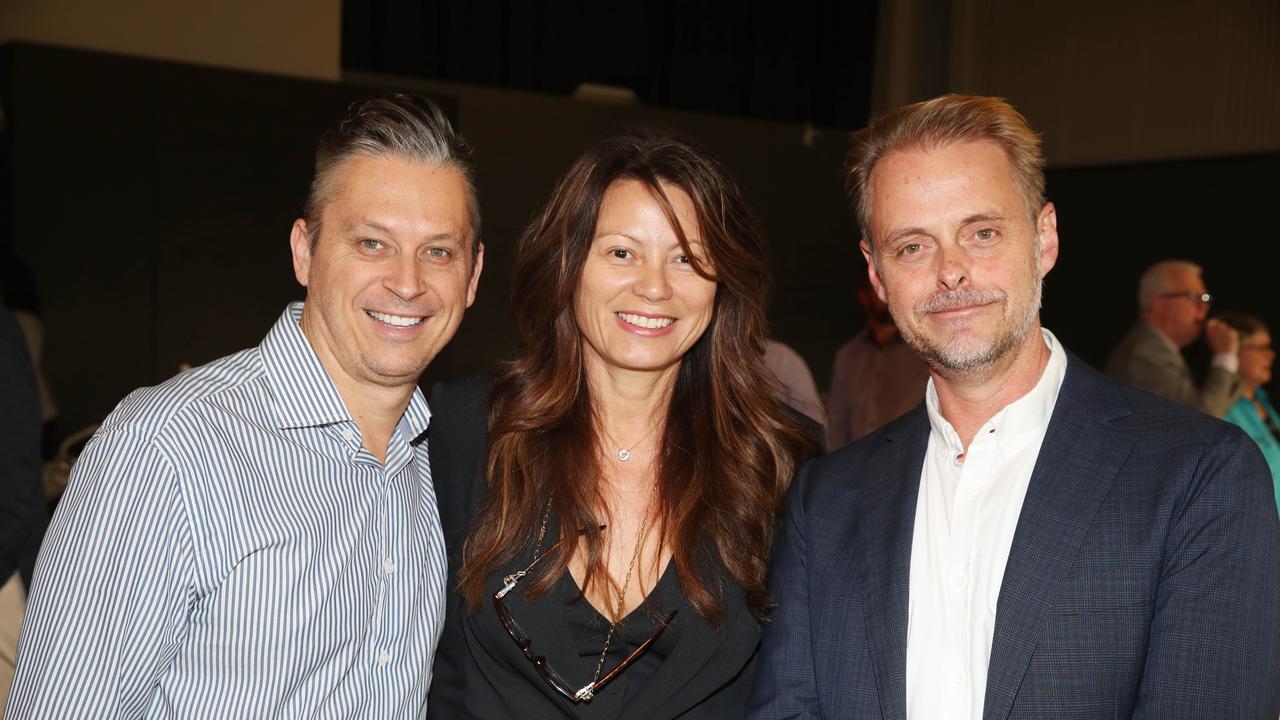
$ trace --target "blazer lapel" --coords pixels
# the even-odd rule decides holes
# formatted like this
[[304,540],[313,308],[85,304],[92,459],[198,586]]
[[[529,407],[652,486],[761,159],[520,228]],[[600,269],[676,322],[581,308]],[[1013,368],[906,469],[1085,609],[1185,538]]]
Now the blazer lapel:
[[683,602],[673,625],[679,622],[681,635],[677,645],[658,670],[646,682],[630,705],[619,715],[620,719],[653,720],[678,716],[736,676],[749,661],[758,648],[761,633],[759,625],[746,606],[739,586],[722,569],[720,577],[725,584],[725,625],[718,632],[687,602]]
[[866,638],[873,665],[884,720],[905,720],[905,681],[910,562],[920,478],[929,437],[929,425],[926,411],[922,405],[885,432],[881,447],[867,462],[857,514],[857,535],[850,547],[863,549],[859,585],[850,589],[855,593],[860,586],[865,597]]
[[1128,412],[1101,384],[1097,373],[1069,353],[1068,369],[1028,487],[1009,555],[998,601],[983,712],[983,720],[1001,720],[1007,718],[1046,620],[1047,613],[1097,511],[1134,442],[1132,438],[1113,430],[1108,421]]

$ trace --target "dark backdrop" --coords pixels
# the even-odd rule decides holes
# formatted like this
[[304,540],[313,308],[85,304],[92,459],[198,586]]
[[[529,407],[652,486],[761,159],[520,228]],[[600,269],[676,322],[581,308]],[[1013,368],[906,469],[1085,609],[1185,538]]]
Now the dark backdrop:
[[682,0],[655,0],[639,3],[592,2],[588,0],[344,0],[342,10],[342,66],[347,69],[568,95],[583,81],[631,88],[646,105],[850,128],[864,125],[868,118],[877,10],[876,0],[794,0],[784,3],[725,3]]
[[[291,79],[22,44],[0,52],[0,94],[9,123],[0,145],[3,237],[33,267],[43,298],[46,339],[45,369],[69,431],[99,419],[130,389],[164,380],[183,362],[199,364],[258,342],[288,300],[302,298],[290,269],[287,232],[303,201],[315,138],[353,99],[372,93],[372,88]],[[459,87],[434,92],[477,148],[488,260],[478,299],[457,337],[429,369],[427,381],[486,368],[510,348],[508,288],[513,240],[573,158],[594,138],[623,123],[672,125],[708,143],[736,173],[769,234],[776,285],[770,314],[775,335],[805,355],[821,388],[826,386],[834,350],[863,325],[853,297],[854,275],[863,270],[839,177],[845,141],[842,131],[805,137],[799,124],[580,103],[538,94]],[[1150,261],[1183,256],[1201,262],[1221,308],[1253,310],[1280,327],[1280,307],[1270,299],[1276,232],[1269,216],[1280,154],[1106,167],[1049,170],[1049,191],[1059,210],[1062,252],[1045,290],[1044,323],[1085,360],[1097,365],[1134,317],[1136,276]]]

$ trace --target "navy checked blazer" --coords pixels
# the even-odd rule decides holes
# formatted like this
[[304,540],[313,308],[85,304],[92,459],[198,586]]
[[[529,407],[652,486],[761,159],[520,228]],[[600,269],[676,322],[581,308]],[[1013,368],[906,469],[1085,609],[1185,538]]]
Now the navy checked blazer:
[[[1253,442],[1233,426],[1107,379],[1069,353],[1068,368],[1018,521],[998,600],[983,719],[1214,718],[1275,720],[1280,713],[1280,530],[1267,467]],[[923,405],[874,434],[801,468],[793,485],[773,570],[774,620],[766,627],[749,717],[759,720],[790,718],[905,718],[908,584],[916,502],[930,427]]]

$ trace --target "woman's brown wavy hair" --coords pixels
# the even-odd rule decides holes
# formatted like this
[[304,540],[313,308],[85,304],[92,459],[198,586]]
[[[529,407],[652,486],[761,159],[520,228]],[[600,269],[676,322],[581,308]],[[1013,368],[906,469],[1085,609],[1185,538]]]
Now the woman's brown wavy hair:
[[694,271],[717,282],[712,320],[704,334],[685,354],[677,374],[658,457],[658,527],[673,556],[681,586],[694,608],[714,624],[723,621],[722,587],[709,583],[718,562],[742,585],[748,605],[759,618],[771,607],[766,578],[776,516],[797,463],[817,451],[811,436],[774,394],[776,381],[763,362],[769,273],[766,243],[734,180],[710,154],[686,140],[654,130],[627,130],[607,137],[582,155],[555,188],[547,205],[519,239],[513,284],[514,315],[521,344],[518,356],[503,365],[490,392],[487,500],[471,527],[459,584],[473,610],[481,603],[486,579],[520,553],[530,553],[549,501],[559,522],[563,551],[536,570],[526,592],[531,599],[545,593],[565,570],[578,545],[577,528],[585,528],[586,584],[609,581],[602,556],[600,468],[596,417],[584,370],[582,342],[573,302],[605,192],[616,180],[633,179],[644,183],[664,210],[686,253],[694,258],[663,185],[678,187],[692,199],[707,263],[694,262]]

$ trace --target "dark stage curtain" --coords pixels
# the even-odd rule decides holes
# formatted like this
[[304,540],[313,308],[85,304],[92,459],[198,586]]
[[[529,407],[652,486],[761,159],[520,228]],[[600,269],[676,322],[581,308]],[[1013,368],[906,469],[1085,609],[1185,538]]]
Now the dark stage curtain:
[[411,76],[568,95],[583,81],[629,87],[646,105],[848,128],[861,127],[868,119],[877,2],[870,0],[723,4],[672,0],[638,3],[602,3],[578,1],[467,0],[346,0],[343,4],[342,66],[348,70]]

